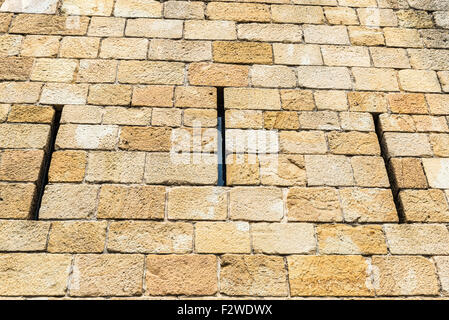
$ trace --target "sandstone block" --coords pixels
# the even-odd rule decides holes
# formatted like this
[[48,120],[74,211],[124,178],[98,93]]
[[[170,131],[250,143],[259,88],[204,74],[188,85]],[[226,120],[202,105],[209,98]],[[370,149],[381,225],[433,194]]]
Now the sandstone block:
[[291,256],[287,258],[288,264],[290,288],[292,296],[372,296],[374,293],[370,279],[368,264],[364,257],[360,256]]
[[332,188],[304,188],[294,187],[289,190],[287,198],[288,221],[316,221],[325,222],[342,221],[342,215],[340,207],[340,203],[337,190]]
[[393,254],[409,254],[413,255],[417,254],[430,255],[438,255],[447,254],[449,241],[449,232],[444,225],[430,224],[410,224],[406,225],[385,225],[384,229],[385,231],[390,251]]
[[70,296],[86,296],[90,297],[109,296],[130,296],[141,295],[143,291],[142,284],[144,265],[144,257],[140,255],[106,254],[102,255],[88,254],[90,255],[79,255],[75,257],[73,269],[73,273],[70,284]]
[[250,245],[250,235],[249,224],[246,222],[197,222],[195,228],[195,248],[198,253],[250,253],[251,250]]
[[258,255],[224,255],[221,260],[221,269],[220,276],[221,292],[227,295],[234,296],[287,296],[286,272],[283,258],[281,257]]
[[315,231],[312,224],[290,223],[286,224],[282,223],[258,223],[252,225],[251,229],[253,246],[255,253],[278,254],[305,254],[314,253],[316,249]]
[[48,242],[48,252],[88,253],[92,252],[99,253],[103,252],[105,246],[107,222],[82,221],[82,222],[69,221],[67,222],[53,222]]
[[377,226],[373,225],[369,226],[354,226],[337,224],[339,225],[321,225],[317,226],[317,234],[320,254],[343,254],[347,255],[374,254],[387,254],[387,248],[384,235],[381,226]]
[[143,179],[145,155],[141,152],[91,152],[89,156],[87,171],[86,176],[86,180],[90,182],[106,182],[129,183],[140,183]]
[[187,253],[192,251],[193,237],[193,225],[186,223],[145,222],[143,221],[124,221],[122,222],[112,222],[109,227],[107,248],[111,252],[132,253],[136,252],[141,253]]
[[0,280],[2,284],[0,288],[0,294],[3,296],[64,296],[67,288],[67,281],[69,274],[72,257],[69,255],[37,254],[16,253],[12,254],[0,254]]
[[97,218],[102,219],[161,219],[164,217],[165,201],[165,188],[161,186],[131,186],[109,185],[103,185],[100,191]]
[[146,272],[147,294],[152,295],[185,295],[190,296],[205,295],[213,295],[218,291],[217,276],[217,264],[216,257],[212,255],[149,255],[146,259]]

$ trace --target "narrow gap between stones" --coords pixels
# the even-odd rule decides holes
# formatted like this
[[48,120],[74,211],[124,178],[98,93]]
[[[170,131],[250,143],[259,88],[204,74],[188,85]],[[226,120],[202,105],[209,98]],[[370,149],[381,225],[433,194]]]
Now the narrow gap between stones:
[[406,222],[404,211],[400,202],[399,197],[399,188],[396,181],[391,165],[390,160],[388,156],[387,147],[383,139],[383,134],[381,126],[379,116],[380,118],[380,113],[372,113],[373,118],[375,126],[375,129],[381,151],[381,156],[383,157],[390,185],[391,190],[393,195],[393,200],[395,204],[396,210],[398,215],[399,223],[405,223]]
[[217,91],[217,120],[218,142],[217,154],[218,158],[218,181],[217,186],[226,186],[226,154],[225,133],[226,129],[225,122],[224,94],[224,87],[216,87]]
[[56,106],[53,108],[55,112],[51,126],[50,131],[50,135],[47,149],[45,153],[43,163],[36,186],[37,188],[34,201],[34,207],[32,211],[32,219],[37,220],[39,219],[39,213],[46,185],[48,184],[48,177],[52,156],[55,149],[55,144],[56,138],[60,125],[61,116],[62,112],[62,107]]

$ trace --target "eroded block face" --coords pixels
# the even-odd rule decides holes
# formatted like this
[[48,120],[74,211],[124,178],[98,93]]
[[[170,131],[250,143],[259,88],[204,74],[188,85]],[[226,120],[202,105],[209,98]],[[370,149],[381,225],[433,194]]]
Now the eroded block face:
[[448,0],[201,0],[195,1],[121,0],[0,0],[0,297],[184,299],[189,298],[259,298],[441,298],[449,296],[449,6]]

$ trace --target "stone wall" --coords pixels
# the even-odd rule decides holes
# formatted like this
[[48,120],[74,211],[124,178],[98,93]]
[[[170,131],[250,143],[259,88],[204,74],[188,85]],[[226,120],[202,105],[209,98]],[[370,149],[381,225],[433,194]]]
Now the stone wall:
[[[449,0],[261,0],[219,1],[81,0],[0,0],[0,297],[110,298],[115,297],[152,298],[185,297],[355,297],[447,297],[449,288]],[[225,149],[226,186],[218,186],[222,144]],[[216,130],[221,108],[225,110],[225,142],[219,143],[223,132]]]

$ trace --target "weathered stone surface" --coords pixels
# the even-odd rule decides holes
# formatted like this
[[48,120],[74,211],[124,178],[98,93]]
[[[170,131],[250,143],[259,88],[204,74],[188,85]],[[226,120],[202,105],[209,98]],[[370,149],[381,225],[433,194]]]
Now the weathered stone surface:
[[369,112],[386,112],[388,105],[387,99],[383,93],[359,92],[348,92],[348,98],[350,107],[350,111]]
[[96,210],[96,201],[99,188],[98,186],[90,185],[55,184],[51,184],[46,186],[39,214],[40,219],[86,219],[93,218]]
[[312,224],[291,223],[287,224],[281,223],[258,223],[252,225],[251,229],[252,235],[252,242],[255,253],[276,254],[306,254],[315,252],[316,248],[315,232]]
[[394,296],[421,295],[436,295],[439,291],[439,287],[435,268],[432,262],[426,258],[422,257],[402,256],[404,257],[390,256],[376,256],[372,258],[373,282],[377,295]]
[[222,293],[232,296],[288,296],[285,265],[283,257],[277,257],[258,255],[224,255],[221,259],[220,285]]
[[171,130],[167,128],[136,127],[124,127],[121,131],[120,136],[119,147],[124,150],[137,151],[170,151],[171,143]]
[[193,63],[189,65],[188,76],[190,84],[195,85],[218,86],[244,86],[248,85],[248,78],[249,70],[248,66],[233,65],[225,64],[215,64],[203,62],[198,63]]
[[279,135],[281,151],[286,153],[303,154],[323,154],[327,152],[327,145],[324,133],[319,131],[281,131]]
[[175,106],[178,107],[203,108],[216,108],[217,95],[216,94],[216,88],[210,87],[195,87],[190,86],[186,87],[175,87]]
[[[313,112],[301,112],[299,116],[300,127],[303,129],[307,129],[326,130],[340,129],[338,114],[336,112],[326,111],[315,111]],[[321,101],[317,102],[317,107],[322,107]]]
[[436,255],[447,254],[449,250],[449,232],[444,225],[430,224],[411,224],[407,225],[404,224],[400,225],[385,225],[384,229],[386,234],[388,246],[392,254],[409,254],[413,255],[417,254],[430,255]]
[[257,42],[239,42],[221,41],[217,41],[213,43],[213,53],[214,61],[218,62],[231,63],[250,63],[271,64],[273,60],[272,53],[272,48],[270,44]]
[[162,219],[164,216],[165,200],[165,188],[160,186],[139,186],[103,185],[100,191],[97,218],[104,219]]
[[354,131],[348,132],[341,132],[333,131],[328,134],[329,147],[332,153],[336,154],[359,155],[380,155],[380,147],[377,139],[377,135],[373,132],[369,133],[363,133]]
[[287,110],[312,110],[315,108],[315,104],[312,91],[306,90],[293,90],[285,89],[280,91],[281,99],[282,109]]
[[107,222],[80,221],[80,222],[69,221],[67,222],[52,222],[51,230],[48,242],[48,252],[89,253],[91,252],[102,253],[105,247]]
[[260,178],[263,185],[274,185],[283,186],[302,185],[306,185],[307,179],[304,158],[302,155],[286,155],[282,154],[276,155],[267,154],[265,155],[259,155],[260,171]]
[[1,13],[2,12],[28,13],[41,13],[54,14],[57,8],[58,2],[57,0],[42,0],[35,3],[31,3],[25,2],[18,0],[4,0],[0,8]]
[[432,189],[430,190],[404,190],[400,191],[399,196],[407,221],[414,222],[442,222],[449,221],[449,207],[443,191]]
[[227,216],[227,193],[225,189],[214,187],[181,187],[170,189],[168,196],[168,205],[167,210],[169,219],[196,220],[225,220]]
[[43,149],[46,147],[49,135],[50,129],[50,125],[32,124],[0,124],[0,148],[8,148],[15,149],[19,148],[30,149]]
[[83,180],[85,173],[85,169],[87,161],[87,157],[86,152],[80,151],[60,151],[53,153],[52,158],[49,174],[49,182],[80,182]]
[[230,192],[230,196],[229,211],[231,219],[238,220],[261,221],[280,221],[283,216],[283,197],[282,190],[277,188],[234,187]]
[[0,155],[0,180],[5,181],[35,182],[38,180],[42,164],[43,166],[44,152],[41,150],[4,150]]
[[8,122],[37,123],[51,123],[53,119],[55,111],[52,107],[46,106],[19,105],[13,105],[10,110],[8,118]]
[[437,269],[437,273],[439,277],[439,281],[441,284],[442,289],[444,294],[448,296],[449,290],[449,280],[448,276],[449,272],[449,257],[445,257],[441,256],[443,257],[434,257],[434,261],[436,262]]
[[438,188],[445,189],[449,188],[449,159],[437,158],[431,159],[422,159],[425,173],[426,173],[427,179],[430,187],[434,188]]
[[212,255],[149,255],[146,259],[146,286],[148,295],[186,295],[190,296],[207,295],[213,295],[218,291],[217,276],[217,258]]
[[269,6],[263,4],[243,3],[232,3],[212,2],[207,5],[206,14],[210,20],[221,20],[244,21],[261,21],[266,22],[270,21],[270,13]]
[[249,109],[272,110],[280,110],[281,108],[280,99],[278,90],[270,89],[237,88],[225,88],[224,91],[225,109]]
[[13,21],[10,28],[10,33],[33,34],[66,35],[84,35],[87,30],[89,22],[89,17],[77,17],[61,15],[20,14],[19,13]]
[[354,188],[353,188],[340,189],[340,195],[342,206],[344,219],[348,222],[393,222],[398,221],[398,217],[392,195],[391,190],[387,189]]
[[156,1],[134,0],[120,0],[115,3],[114,15],[124,17],[162,17],[163,4]]
[[352,157],[351,160],[352,167],[354,174],[355,181],[358,186],[365,187],[388,187],[390,186],[384,160],[380,157]]
[[369,266],[364,257],[360,256],[291,256],[287,258],[288,262],[290,289],[292,296],[373,296],[374,292],[370,279]]
[[198,253],[250,253],[250,235],[249,224],[246,222],[197,222],[195,228],[195,248]]
[[289,221],[316,221],[325,222],[342,221],[342,215],[337,190],[330,188],[304,188],[294,187],[289,190],[287,198],[287,208],[288,212],[287,215]]
[[48,235],[51,223],[39,221],[27,221],[3,220],[0,223],[0,251],[44,251],[46,248]]
[[154,222],[132,221],[125,221],[121,222],[112,222],[109,227],[107,250],[113,252],[131,253],[135,252],[142,253],[186,253],[192,251],[193,235],[193,225],[185,223],[170,223]]
[[33,202],[34,204],[34,197],[36,190],[35,185],[30,183],[26,184],[10,183],[0,183],[0,199],[3,199],[0,202],[0,218],[21,219],[26,219],[30,218]]
[[99,255],[89,254],[91,255],[79,255],[75,257],[73,269],[73,273],[70,284],[70,296],[83,296],[88,297],[111,296],[130,296],[141,295],[143,291],[142,284],[144,265],[144,257],[140,255],[109,254]]
[[118,139],[119,126],[113,125],[86,125],[64,124],[60,126],[55,144],[56,149],[84,149],[93,150],[97,149],[102,150],[110,150],[115,149]]
[[146,61],[121,61],[118,69],[117,78],[121,83],[144,84],[182,84],[184,81],[184,64],[176,62]]
[[253,154],[229,154],[226,159],[226,183],[228,186],[239,185],[260,185],[260,176],[259,169],[260,165],[257,156]]
[[349,186],[353,185],[354,181],[351,164],[348,157],[337,155],[305,155],[306,170],[308,179],[308,184],[311,186]]
[[142,181],[144,172],[145,153],[139,152],[99,152],[91,152],[89,155],[88,165],[86,173],[86,180],[92,182],[106,182],[129,183],[137,183]]
[[427,188],[427,183],[423,168],[422,163],[420,159],[412,158],[394,158],[390,160],[390,164],[397,187],[401,189],[405,189],[409,188],[418,189]]
[[67,280],[69,275],[71,262],[72,259],[70,255],[36,254],[14,253],[16,254],[0,254],[0,282],[3,284],[0,287],[0,294],[3,296],[64,296],[67,288]]
[[188,153],[180,155],[165,153],[149,153],[146,158],[145,173],[145,179],[146,183],[176,185],[183,185],[187,184],[192,185],[215,185],[218,179],[217,164],[217,156],[209,154],[202,154],[198,156]]
[[396,157],[407,156],[411,157],[431,156],[432,152],[430,144],[428,138],[426,134],[416,133],[391,133],[387,132],[389,133],[385,133],[383,138],[386,144],[389,157]]
[[339,224],[337,225],[321,225],[317,226],[317,235],[320,254],[344,254],[348,255],[373,254],[387,254],[387,248],[384,234],[381,226],[352,226]]

